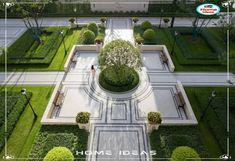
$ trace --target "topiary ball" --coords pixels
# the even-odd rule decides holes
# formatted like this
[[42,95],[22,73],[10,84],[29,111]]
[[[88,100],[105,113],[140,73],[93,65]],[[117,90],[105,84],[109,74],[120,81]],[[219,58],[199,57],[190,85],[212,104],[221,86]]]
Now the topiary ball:
[[141,27],[143,30],[149,29],[153,27],[152,26],[151,22],[147,21],[143,21],[145,22],[142,22]]
[[149,29],[145,30],[145,31],[143,35],[144,39],[148,41],[152,41],[156,38],[156,34],[154,30],[152,29]]
[[95,39],[95,35],[93,31],[90,30],[86,30],[83,34],[83,42],[86,44],[93,44]]
[[52,149],[47,153],[47,154],[43,160],[44,161],[65,161],[63,160],[70,161],[74,161],[74,157],[72,153],[68,148],[64,147],[56,147]]
[[189,159],[187,158],[193,158],[191,159],[189,160],[191,161],[201,161],[199,154],[192,148],[187,146],[180,146],[176,148],[175,148],[171,156],[171,160],[169,161],[188,161]]
[[88,30],[89,30],[93,31],[96,36],[98,33],[98,27],[96,23],[94,22],[92,22],[87,25]]

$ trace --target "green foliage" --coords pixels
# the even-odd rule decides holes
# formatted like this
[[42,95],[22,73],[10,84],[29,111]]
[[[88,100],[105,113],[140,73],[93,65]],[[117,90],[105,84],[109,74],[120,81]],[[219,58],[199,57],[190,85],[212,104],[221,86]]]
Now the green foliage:
[[152,29],[147,29],[146,31],[145,29],[143,36],[146,41],[153,42],[156,38],[156,34],[154,30]]
[[56,147],[52,149],[51,149],[43,160],[44,161],[62,161],[66,160],[70,161],[74,161],[74,157],[70,150],[64,147]]
[[136,43],[140,44],[144,43],[144,39],[139,35],[140,36],[136,36],[135,39]]
[[99,35],[95,38],[95,43],[100,44],[104,42],[104,35],[101,34]]
[[93,44],[95,39],[95,35],[93,31],[89,30],[85,30],[87,31],[84,31],[83,36],[83,42],[86,44]]
[[117,92],[123,92],[128,91],[132,89],[138,85],[139,81],[139,77],[137,72],[133,69],[126,66],[122,66],[121,68],[117,70],[114,66],[112,66],[105,69],[100,73],[99,78],[99,82],[102,87],[110,91]]
[[172,154],[171,159],[170,161],[186,161],[190,159],[188,158],[192,158],[189,160],[196,161],[201,161],[201,160],[197,152],[193,149],[189,147],[185,146],[182,146],[178,147],[174,150]]
[[[83,155],[77,155],[76,156],[76,151],[83,151],[87,150],[88,133],[84,130],[79,129],[77,125],[76,126],[60,125],[50,125],[46,126],[42,126],[38,135],[34,142],[34,144],[32,148],[30,153],[29,158],[44,158],[51,149],[55,147],[59,147],[59,146],[68,148],[73,154],[77,158],[84,158],[87,156]],[[85,159],[74,159],[77,161],[85,161]],[[35,159],[30,159],[28,160],[32,161]]]
[[[36,41],[30,30],[28,30],[12,45],[8,48],[8,64],[13,65],[38,65],[40,64],[45,65],[49,65],[53,59],[56,53],[62,42],[61,28],[57,27],[48,27],[50,28],[46,28],[42,29],[42,33],[40,37],[41,37],[42,43],[40,44]],[[5,63],[4,59],[6,58],[3,54],[0,58],[0,63],[3,64]],[[65,32],[62,34],[66,35],[67,31],[67,28],[62,28]]]
[[141,23],[141,27],[143,31],[144,30],[152,28],[152,25],[150,21],[145,21]]
[[98,33],[98,27],[96,23],[94,22],[92,22],[87,25],[88,30],[92,31],[96,36]]
[[89,122],[90,118],[90,113],[86,112],[79,112],[76,117],[76,122],[78,123],[85,124]]
[[[19,92],[20,93],[12,92],[8,92],[7,95],[7,132],[5,135],[5,126],[4,122],[5,108],[5,92],[1,92],[0,95],[0,149],[2,149],[5,143],[4,140],[6,135],[7,139],[10,136],[21,114],[25,108],[28,103],[24,96]],[[32,94],[30,91],[27,95],[30,100]]]
[[161,124],[162,120],[161,115],[159,112],[149,112],[147,118],[148,118],[148,122],[151,124]]
[[[102,68],[109,66],[110,66],[109,64],[111,60],[110,61],[106,58],[111,57],[110,59],[114,58],[114,56],[118,57],[121,58],[117,60],[121,60],[124,62],[115,62],[116,66],[124,65],[128,65],[128,63],[130,63],[129,67],[132,67],[137,68],[141,65],[142,65],[140,57],[140,53],[139,49],[134,47],[129,41],[119,40],[115,40],[107,44],[102,48],[98,58],[99,59],[99,63]],[[134,59],[138,62],[136,64],[133,60],[129,60],[132,58],[136,58]],[[122,55],[118,52],[123,51]],[[111,55],[112,54],[113,56],[109,56]],[[134,62],[132,63],[129,62]],[[114,62],[113,60],[112,62]]]
[[200,157],[211,157],[206,149],[207,149],[203,143],[201,139],[201,133],[198,128],[199,127],[193,126],[165,126],[167,127],[161,126],[159,129],[154,131],[150,136],[151,149],[152,149],[156,150],[158,154],[156,158],[171,158],[172,153],[174,149],[180,146],[187,146],[191,147],[197,151],[199,153]]

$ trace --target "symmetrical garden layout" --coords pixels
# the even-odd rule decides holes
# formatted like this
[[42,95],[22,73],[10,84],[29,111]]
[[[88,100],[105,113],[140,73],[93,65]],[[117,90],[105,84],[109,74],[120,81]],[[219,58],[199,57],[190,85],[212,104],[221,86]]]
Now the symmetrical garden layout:
[[[71,49],[66,56],[67,59],[64,65],[64,70],[58,77],[54,77],[57,73],[52,73],[50,78],[42,72],[38,72],[43,75],[38,78],[38,82],[34,82],[34,78],[31,78],[30,73],[23,73],[24,79],[16,73],[3,80],[2,83],[15,84],[40,84],[45,77],[50,84],[55,84],[55,86],[41,120],[42,125],[49,129],[55,125],[76,125],[76,115],[80,112],[88,112],[91,114],[89,131],[90,133],[87,145],[87,150],[92,152],[111,151],[112,155],[99,155],[95,152],[85,158],[90,161],[117,160],[134,160],[139,161],[150,160],[154,158],[159,158],[156,150],[157,155],[151,156],[150,152],[155,146],[153,142],[150,143],[149,132],[147,125],[147,116],[149,112],[161,112],[162,120],[160,131],[168,128],[168,126],[178,126],[186,129],[199,124],[193,107],[187,95],[189,90],[185,90],[185,86],[232,86],[231,83],[235,82],[234,75],[230,73],[227,75],[226,73],[194,72],[185,73],[175,72],[175,66],[169,51],[170,49],[165,44],[157,45],[145,45],[135,44],[137,38],[142,31],[135,26],[135,35],[133,32],[134,25],[130,18],[111,18],[107,20],[104,41],[104,46],[114,40],[125,40],[136,46],[140,50],[143,63],[142,67],[137,70],[140,79],[137,87],[127,92],[111,92],[103,88],[99,83],[99,75],[101,71],[98,60],[98,56],[102,47],[100,44],[92,45],[71,45]],[[36,142],[29,157],[39,157],[34,154],[38,146]],[[119,151],[137,152],[137,155],[125,155]],[[94,78],[91,72],[92,64],[97,69]],[[182,140],[187,139],[184,134],[177,134]],[[57,34],[56,30],[60,27],[55,27],[51,30]],[[198,139],[195,133],[191,140]],[[200,157],[211,157],[206,154]],[[230,83],[226,80],[230,75]],[[44,137],[44,135],[40,135],[38,139]],[[12,62],[17,59],[13,57]],[[147,155],[141,152],[149,153]],[[202,144],[197,147],[201,148]],[[63,29],[68,33],[67,29]],[[52,57],[54,58],[56,51]],[[50,60],[49,64],[54,60]]]

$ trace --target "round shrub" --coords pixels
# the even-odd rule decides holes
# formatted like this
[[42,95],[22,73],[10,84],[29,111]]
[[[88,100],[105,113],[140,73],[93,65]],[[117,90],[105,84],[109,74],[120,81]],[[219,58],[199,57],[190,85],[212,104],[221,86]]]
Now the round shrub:
[[149,112],[148,115],[148,122],[151,124],[161,124],[162,120],[161,115],[159,112]]
[[74,157],[72,153],[68,148],[64,147],[56,147],[52,149],[47,153],[47,154],[43,160],[44,161],[65,161],[63,160],[70,161],[74,161]]
[[151,22],[147,21],[143,21],[145,22],[142,22],[141,27],[143,30],[149,29],[153,27],[152,26]]
[[95,35],[93,31],[89,30],[85,30],[87,31],[84,31],[83,36],[83,42],[86,44],[93,44],[95,39]]
[[77,114],[76,118],[76,122],[78,123],[85,124],[89,122],[90,117],[90,113],[86,112],[81,112]]
[[88,30],[94,31],[93,32],[96,36],[98,33],[98,27],[96,23],[92,22],[87,25]]
[[149,29],[145,30],[145,31],[143,35],[144,39],[150,42],[154,41],[155,37],[156,39],[156,34],[154,30],[152,29]]
[[189,160],[192,161],[201,161],[199,154],[192,148],[190,147],[184,146],[180,146],[176,148],[175,148],[172,154],[171,159],[170,161],[188,161],[189,159],[187,158],[194,158],[196,159],[191,159]]
[[124,65],[125,66],[123,66],[117,70],[115,66],[112,66],[105,69],[100,73],[99,78],[99,82],[102,87],[107,90],[115,92],[123,92],[128,91],[132,89],[138,85],[139,81],[139,76],[137,72],[132,68],[128,67]]

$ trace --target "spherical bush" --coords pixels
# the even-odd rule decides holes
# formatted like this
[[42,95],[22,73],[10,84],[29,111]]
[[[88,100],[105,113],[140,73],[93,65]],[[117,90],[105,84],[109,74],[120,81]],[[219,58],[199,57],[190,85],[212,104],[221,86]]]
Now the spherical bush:
[[64,161],[62,160],[70,161],[74,161],[74,157],[72,153],[68,148],[64,147],[56,147],[52,149],[47,153],[47,154],[43,160],[44,161]]
[[93,44],[95,39],[95,35],[93,31],[89,30],[86,30],[83,35],[83,42],[86,44]]
[[156,34],[154,30],[152,29],[147,29],[144,33],[143,35],[144,39],[148,41],[152,41],[156,38]]
[[92,22],[93,23],[89,23],[87,26],[88,29],[94,32],[95,35],[99,34],[98,33],[98,27],[96,23]]
[[151,22],[147,21],[143,21],[145,22],[142,22],[141,27],[143,30],[149,29],[153,27],[152,26]]
[[185,146],[179,146],[181,147],[177,147],[176,150],[175,148],[172,154],[171,159],[170,161],[188,161],[189,159],[187,158],[193,158],[195,159],[191,159],[189,160],[192,161],[201,161],[199,154],[192,148]]

